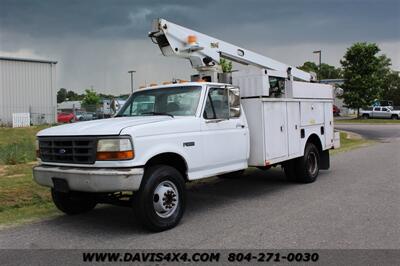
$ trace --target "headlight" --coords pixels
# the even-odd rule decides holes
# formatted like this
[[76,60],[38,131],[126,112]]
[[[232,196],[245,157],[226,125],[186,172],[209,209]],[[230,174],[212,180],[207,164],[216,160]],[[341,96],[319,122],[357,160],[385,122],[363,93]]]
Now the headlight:
[[97,146],[97,150],[96,159],[104,161],[105,160],[128,160],[134,158],[134,153],[132,144],[130,138],[117,138],[115,139],[102,139],[98,140]]

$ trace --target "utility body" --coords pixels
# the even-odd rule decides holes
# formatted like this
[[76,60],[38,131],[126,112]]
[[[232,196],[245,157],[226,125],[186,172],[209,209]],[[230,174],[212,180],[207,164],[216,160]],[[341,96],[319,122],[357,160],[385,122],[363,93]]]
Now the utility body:
[[[340,147],[339,134],[333,131],[333,90],[331,86],[313,82],[314,78],[308,73],[228,43],[177,25],[162,19],[154,21],[153,31],[148,34],[166,56],[178,56],[189,60],[198,73],[191,77],[192,81],[148,87],[134,92],[113,118],[58,126],[43,130],[38,133],[38,156],[40,164],[33,169],[35,182],[51,188],[53,199],[58,208],[68,214],[77,214],[92,210],[97,203],[110,203],[130,206],[134,208],[141,223],[151,230],[158,231],[168,229],[178,224],[184,212],[186,200],[184,183],[213,176],[228,177],[239,177],[248,166],[263,169],[281,165],[288,179],[296,182],[309,183],[315,181],[320,169],[329,169],[329,149]],[[221,57],[255,67],[232,73],[222,73],[218,63]]]

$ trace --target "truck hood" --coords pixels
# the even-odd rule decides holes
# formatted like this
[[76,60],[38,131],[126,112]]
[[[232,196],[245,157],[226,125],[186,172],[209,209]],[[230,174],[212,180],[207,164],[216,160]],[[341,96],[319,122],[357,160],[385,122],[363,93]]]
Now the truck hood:
[[84,122],[79,122],[57,126],[42,130],[36,136],[64,136],[93,135],[119,135],[121,131],[125,128],[140,125],[159,122],[173,119],[175,119],[167,116],[150,116],[142,117],[121,117],[105,119],[96,120]]

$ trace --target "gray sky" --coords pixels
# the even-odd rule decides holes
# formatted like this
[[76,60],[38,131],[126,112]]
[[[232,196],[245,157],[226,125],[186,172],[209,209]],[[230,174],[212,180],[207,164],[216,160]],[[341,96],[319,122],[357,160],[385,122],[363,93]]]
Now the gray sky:
[[234,1],[222,0],[206,1],[116,0],[78,1],[36,0],[0,0],[0,55],[7,56],[50,59],[58,61],[58,86],[81,92],[85,88],[93,86],[97,91],[116,94],[129,92],[130,82],[127,70],[136,69],[135,86],[179,78],[186,79],[192,72],[189,63],[181,59],[165,58],[147,36],[153,18],[161,17],[176,23],[233,43],[291,65],[300,65],[305,61],[317,61],[316,55],[311,54],[313,50],[322,49],[322,61],[337,66],[345,51],[352,43],[360,41],[376,42],[384,53],[392,59],[393,69],[400,70],[400,0],[328,0]]

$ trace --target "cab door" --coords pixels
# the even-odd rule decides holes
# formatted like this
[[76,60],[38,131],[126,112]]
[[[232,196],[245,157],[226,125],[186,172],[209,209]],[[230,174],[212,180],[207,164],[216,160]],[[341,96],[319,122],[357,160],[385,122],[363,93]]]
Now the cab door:
[[379,117],[384,118],[391,118],[391,114],[390,109],[389,109],[386,107],[382,107],[381,110],[381,116]]
[[209,170],[213,169],[217,172],[222,171],[237,170],[238,168],[247,168],[249,140],[248,135],[248,128],[243,114],[240,107],[240,97],[238,88],[216,87],[210,87],[206,95],[206,102],[203,110],[201,128],[203,137],[204,151],[204,160],[209,167]]
[[375,107],[373,108],[372,117],[375,118],[380,118],[382,117],[381,112],[381,107]]

